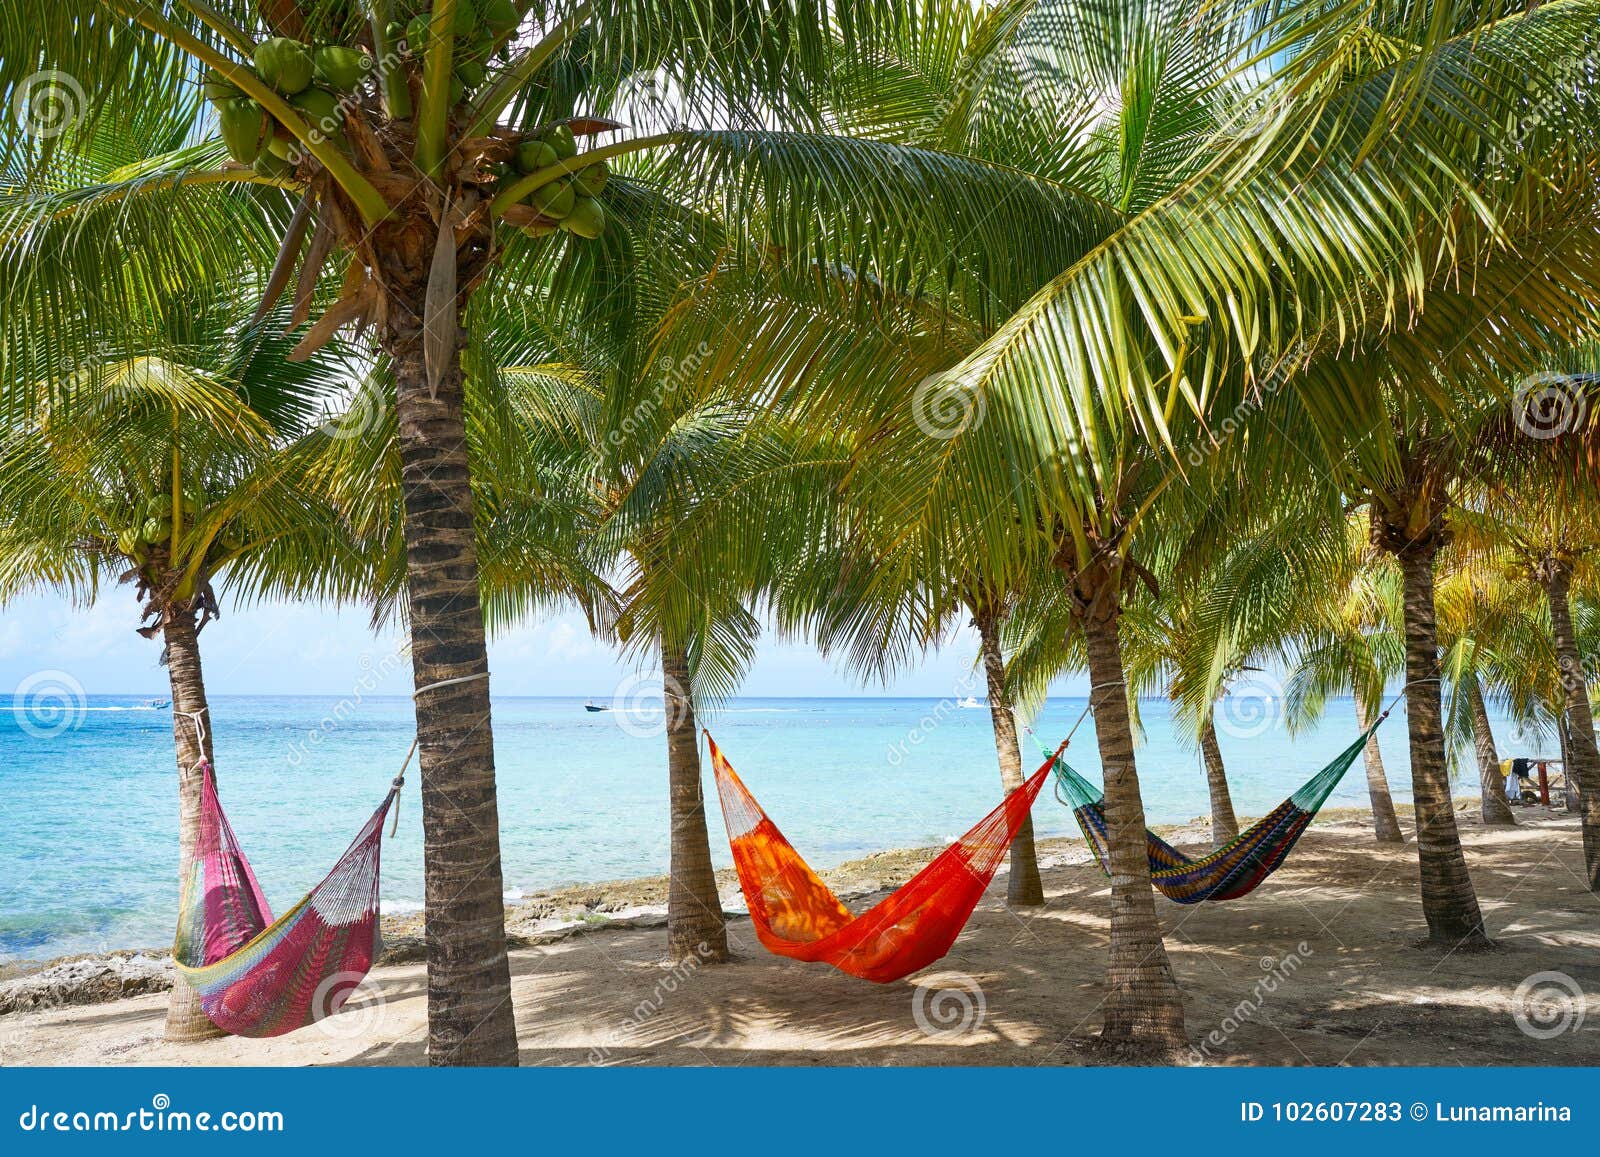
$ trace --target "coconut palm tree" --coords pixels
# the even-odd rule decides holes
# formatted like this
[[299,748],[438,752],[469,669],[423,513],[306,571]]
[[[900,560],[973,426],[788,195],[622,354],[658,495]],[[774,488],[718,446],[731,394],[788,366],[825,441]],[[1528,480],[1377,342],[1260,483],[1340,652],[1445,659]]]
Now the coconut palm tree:
[[[1524,730],[1539,729],[1542,704],[1552,690],[1557,664],[1547,611],[1527,585],[1507,580],[1495,558],[1472,555],[1463,543],[1454,550],[1438,586],[1438,611],[1444,676],[1447,732],[1452,750],[1472,750],[1479,774],[1483,823],[1514,826],[1516,819],[1506,799],[1505,781],[1488,711],[1489,696]],[[1455,522],[1462,527],[1470,517],[1463,514]]]
[[1594,558],[1600,550],[1600,534],[1596,533],[1597,498],[1594,447],[1599,426],[1586,405],[1594,393],[1595,347],[1581,346],[1560,352],[1539,380],[1565,401],[1565,425],[1543,429],[1525,408],[1537,402],[1524,391],[1512,400],[1511,430],[1501,441],[1506,451],[1499,481],[1490,484],[1478,511],[1463,521],[1466,544],[1499,559],[1504,573],[1543,595],[1563,699],[1568,781],[1576,783],[1582,795],[1585,860],[1591,890],[1600,890],[1600,758],[1596,746],[1588,679],[1573,620],[1573,591],[1594,588]]
[[[1443,348],[1471,299],[1454,272],[1491,230],[1543,237],[1547,222],[1527,213],[1525,197],[1558,170],[1572,222],[1592,212],[1592,197],[1563,158],[1590,148],[1574,94],[1558,87],[1553,119],[1525,136],[1487,182],[1481,159],[1506,136],[1488,110],[1549,79],[1531,45],[1582,34],[1547,11],[1482,27],[1415,8],[1332,18],[1301,44],[1269,91],[1271,116],[1242,125],[1226,108],[1228,62],[1260,45],[1258,25],[1206,25],[1157,3],[1123,8],[1100,24],[1085,11],[1000,11],[903,30],[905,67],[894,103],[845,108],[888,139],[913,132],[981,159],[1009,146],[1008,165],[1094,200],[1101,212],[1080,234],[1034,232],[1026,245],[982,266],[1001,280],[910,281],[919,309],[893,307],[860,292],[846,303],[873,328],[944,338],[943,318],[959,324],[946,372],[929,382],[929,339],[894,357],[851,358],[859,330],[844,330],[842,312],[785,306],[793,287],[772,285],[759,326],[745,327],[721,362],[818,421],[848,422],[867,429],[854,482],[872,503],[936,543],[971,542],[989,582],[1021,582],[1042,543],[1056,561],[1084,635],[1107,788],[1114,901],[1105,1037],[1171,1047],[1182,1040],[1182,1014],[1152,907],[1118,625],[1126,592],[1147,569],[1131,554],[1136,537],[1176,485],[1172,449],[1212,442],[1202,416],[1251,415],[1287,381],[1304,422],[1330,441],[1347,433],[1372,392],[1336,375],[1291,374],[1368,327],[1387,334],[1403,314],[1411,350]],[[1552,257],[1573,267],[1572,289],[1533,307],[1564,319],[1580,310],[1586,250],[1577,245]],[[1029,263],[1048,244],[1080,244],[1080,253],[1047,281],[1030,281]],[[930,433],[914,407],[932,396],[966,418]],[[1460,138],[1389,132],[1390,117],[1464,127]],[[1405,49],[1374,53],[1373,19]],[[903,278],[896,266],[872,265],[877,285]],[[1528,336],[1530,321],[1504,328],[1507,345]],[[1485,103],[1468,113],[1453,95],[1469,90]],[[1083,115],[1074,95],[1106,94]],[[688,332],[715,345],[718,335],[705,324]]]
[[[308,356],[345,327],[361,333],[395,392],[423,804],[429,960],[430,1063],[507,1065],[517,1060],[505,945],[489,690],[460,348],[479,325],[471,306],[496,281],[514,285],[534,253],[573,251],[605,231],[604,164],[659,151],[699,199],[721,199],[727,216],[769,214],[801,226],[865,210],[926,252],[998,247],[1013,223],[989,219],[990,195],[970,169],[924,149],[902,173],[903,153],[788,129],[807,124],[845,49],[864,61],[900,15],[876,3],[709,6],[694,0],[578,0],[552,6],[448,0],[365,4],[304,0],[262,6],[239,0],[153,7],[124,0],[73,0],[48,7],[10,0],[0,5],[0,94],[39,131],[3,138],[0,167],[9,174],[0,249],[8,341],[46,346],[57,365],[83,358],[94,330],[111,325],[121,289],[94,260],[111,244],[139,246],[151,265],[178,281],[275,236],[279,257],[255,287],[269,309],[299,276],[290,317],[305,328],[294,356]],[[190,100],[202,86],[219,109],[200,139],[154,149],[137,164],[85,176],[71,158],[118,113]],[[607,110],[648,105],[639,89],[669,94],[658,128],[578,152],[576,142],[621,130]],[[861,233],[815,229],[811,248],[859,254]],[[97,325],[62,326],[64,309],[97,313]],[[49,120],[63,97],[77,118]],[[871,245],[906,248],[875,231]]]
[[[28,205],[25,225],[7,228],[3,265],[30,268],[67,233],[103,236],[126,201],[163,204],[256,204],[286,183],[302,195],[271,289],[287,284],[303,247],[308,282],[325,270],[342,292],[303,339],[308,350],[348,322],[370,321],[395,381],[406,494],[410,616],[419,698],[430,909],[430,1058],[436,1063],[511,1063],[515,1054],[504,946],[487,682],[457,337],[477,294],[531,246],[577,245],[544,211],[564,212],[567,174],[653,149],[669,149],[680,179],[732,218],[756,220],[791,273],[822,257],[871,272],[894,289],[948,285],[990,332],[942,381],[957,394],[1000,401],[951,482],[965,496],[947,512],[967,522],[1003,494],[1025,493],[1021,524],[1070,550],[1061,558],[1100,635],[1090,661],[1107,667],[1125,566],[1126,509],[1163,484],[1112,465],[1131,437],[1170,450],[1198,411],[1234,404],[1254,354],[1273,361],[1301,327],[1328,333],[1415,316],[1441,251],[1466,268],[1480,251],[1574,219],[1590,182],[1573,85],[1545,92],[1554,59],[1586,61],[1591,12],[1579,3],[1516,16],[1398,4],[1381,31],[1406,51],[1377,54],[1368,10],[1292,9],[1263,28],[1256,3],[1210,9],[1200,23],[1175,4],[1030,6],[926,20],[878,3],[728,10],[684,0],[557,6],[517,33],[515,18],[485,36],[465,21],[466,55],[454,54],[459,0],[434,0],[395,55],[384,9],[350,23],[345,4],[275,5],[268,21],[241,0],[154,9],[117,0],[72,0],[39,14],[11,0],[0,12],[0,93],[12,98],[41,61],[75,77],[90,95],[91,122],[106,100],[194,78],[196,61],[213,69],[231,146],[247,154],[270,134],[295,168],[265,162],[258,173],[217,165],[218,153],[162,158],[132,178]],[[1114,975],[1107,1020],[1114,1039],[1148,1023],[1170,1045],[1180,1020],[1149,910],[1132,750],[1113,746],[1110,808],[1120,859],[1118,961],[1146,961],[1159,998],[1142,1013],[1138,969]],[[575,75],[606,87],[583,111],[604,113],[625,79],[665,77],[685,121],[723,114],[736,126],[641,135],[544,164],[542,148],[614,123],[572,113]],[[1293,45],[1295,70],[1281,92],[1314,113],[1231,133],[1226,148],[1197,148],[1219,117],[1191,115],[1195,97],[1251,53],[1276,61]],[[284,99],[304,71],[303,52],[278,45],[251,70],[242,63],[271,34],[370,47],[380,67],[332,117]],[[939,103],[930,124],[964,153],[768,130],[802,122],[822,104],[892,110],[928,97]],[[864,80],[886,52],[913,59],[952,28],[963,70]],[[983,138],[1012,136],[1036,154],[1023,170],[981,161]],[[1114,144],[1099,105],[1080,117],[1082,92],[1121,94]],[[906,510],[951,497],[908,470]],[[510,57],[485,76],[473,56],[504,49]],[[986,543],[992,564],[1016,560],[997,533]],[[1526,132],[1506,130],[1532,105],[1545,115]],[[533,173],[500,174],[514,149]],[[87,261],[73,271],[88,288],[99,280]],[[1116,195],[1084,194],[1079,178]],[[1040,80],[1044,100],[1019,101]]]
[[[288,596],[339,599],[356,593],[365,562],[334,509],[303,481],[294,444],[318,422],[318,398],[330,391],[346,369],[331,350],[302,364],[285,361],[286,341],[244,323],[255,306],[224,291],[204,295],[143,284],[144,309],[105,341],[96,360],[79,367],[56,399],[42,392],[6,425],[0,449],[0,604],[39,588],[63,592],[81,606],[99,600],[107,583],[132,588],[141,636],[162,641],[160,656],[170,682],[178,776],[179,881],[188,879],[200,822],[202,763],[214,766],[213,736],[220,722],[210,718],[198,637],[222,613],[218,587],[241,598]],[[166,1037],[182,1041],[217,1035],[189,985],[177,980],[168,1006]]]
[[[1387,686],[1404,664],[1400,638],[1398,574],[1369,546],[1365,525],[1325,502],[1336,495],[1274,491],[1281,505],[1264,520],[1250,524],[1205,571],[1205,591],[1195,610],[1197,645],[1186,654],[1179,687],[1190,700],[1208,701],[1230,655],[1242,655],[1246,662],[1281,665],[1288,670],[1283,719],[1291,735],[1317,725],[1331,696],[1352,695],[1358,727],[1366,732],[1377,718]],[[1375,833],[1378,842],[1403,842],[1376,736],[1368,736],[1363,752]]]

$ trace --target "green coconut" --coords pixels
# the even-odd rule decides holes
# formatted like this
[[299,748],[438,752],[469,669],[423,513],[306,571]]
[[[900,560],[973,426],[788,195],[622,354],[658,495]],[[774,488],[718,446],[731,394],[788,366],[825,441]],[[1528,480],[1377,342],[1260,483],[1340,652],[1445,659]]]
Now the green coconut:
[[267,141],[266,151],[274,156],[292,164],[297,164],[302,158],[303,151],[300,142],[290,134],[275,134]]
[[518,170],[525,174],[531,174],[556,163],[558,158],[554,149],[547,141],[535,140],[524,140],[518,147],[515,156],[515,164]]
[[222,138],[230,155],[241,164],[248,164],[255,160],[270,135],[271,122],[259,104],[246,96],[226,101],[219,108],[219,126]]
[[309,88],[290,99],[291,105],[303,111],[312,127],[332,139],[343,139],[343,114],[337,97],[326,89]]
[[590,196],[578,196],[571,210],[561,221],[561,227],[581,237],[591,240],[597,239],[604,232],[606,221],[604,209],[599,201]]
[[373,66],[372,58],[362,50],[339,45],[328,45],[317,48],[313,54],[315,80],[337,91],[351,91],[359,85]]
[[278,156],[268,148],[264,148],[251,164],[254,171],[260,176],[270,178],[284,177],[292,174],[295,167],[284,158]]
[[547,139],[556,153],[559,159],[565,159],[575,156],[577,152],[575,137],[569,125],[559,125],[548,132]]
[[542,216],[558,220],[567,216],[573,210],[576,200],[576,193],[570,181],[561,179],[542,186],[531,193],[527,202],[538,210]]
[[240,88],[215,69],[209,69],[206,74],[202,88],[207,100],[218,105],[225,101],[239,98],[245,95]]
[[480,7],[480,15],[488,30],[496,37],[502,36],[516,28],[520,21],[519,13],[512,0],[484,0]]
[[255,49],[254,64],[263,79],[285,95],[296,95],[310,85],[314,75],[314,62],[309,48],[298,41],[283,37],[274,37],[261,42]]
[[470,37],[477,28],[477,12],[471,0],[456,0],[454,11],[453,30],[456,37]]
[[575,179],[581,193],[590,197],[598,195],[605,187],[609,174],[608,165],[603,161],[599,161],[586,167],[578,172]]
[[486,69],[484,65],[474,60],[461,60],[455,66],[455,75],[467,90],[476,89],[486,79]]
[[405,27],[405,41],[412,55],[422,55],[426,50],[431,38],[431,16],[424,13],[413,17]]

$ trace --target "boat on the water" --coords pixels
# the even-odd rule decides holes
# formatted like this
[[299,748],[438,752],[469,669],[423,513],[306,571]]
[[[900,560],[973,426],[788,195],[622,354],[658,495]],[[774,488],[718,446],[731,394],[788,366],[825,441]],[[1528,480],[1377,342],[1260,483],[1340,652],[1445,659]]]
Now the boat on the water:
[[604,705],[598,705],[590,701],[584,704],[586,712],[602,712],[609,709]]
[[170,699],[149,699],[144,702],[143,706],[147,709],[163,709],[168,708],[172,705]]

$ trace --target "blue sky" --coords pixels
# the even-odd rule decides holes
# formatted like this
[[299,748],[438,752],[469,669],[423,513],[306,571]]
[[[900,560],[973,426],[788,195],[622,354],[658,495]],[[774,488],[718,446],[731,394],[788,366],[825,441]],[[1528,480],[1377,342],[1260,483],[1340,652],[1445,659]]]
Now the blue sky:
[[[390,672],[370,693],[409,694],[409,663],[390,660],[399,637],[393,629],[374,635],[362,613],[283,603],[240,608],[224,603],[224,618],[209,624],[201,638],[207,684],[211,694],[347,694],[367,670]],[[91,694],[166,695],[165,673],[156,663],[160,645],[136,635],[138,609],[130,592],[112,587],[92,608],[76,609],[60,598],[44,596],[20,600],[0,614],[0,698],[40,671],[65,671]],[[637,667],[590,635],[580,614],[555,616],[502,635],[490,644],[496,695],[559,695],[607,698]],[[898,695],[938,697],[985,693],[972,671],[977,639],[965,630],[942,651],[889,686],[863,686],[806,647],[765,640],[742,694],[767,696]],[[1063,681],[1061,693],[1083,694],[1081,680]]]

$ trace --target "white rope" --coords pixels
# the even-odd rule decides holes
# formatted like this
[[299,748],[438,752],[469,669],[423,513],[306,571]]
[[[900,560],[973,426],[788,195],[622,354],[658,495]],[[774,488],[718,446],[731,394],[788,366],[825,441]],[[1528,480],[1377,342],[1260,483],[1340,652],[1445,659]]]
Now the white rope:
[[189,769],[190,773],[209,767],[209,763],[204,750],[206,734],[202,718],[208,711],[208,706],[192,712],[174,712],[189,719],[196,732],[197,744],[200,749],[200,759]]
[[391,786],[394,793],[394,801],[391,826],[389,835],[392,839],[397,832],[401,800],[400,789],[404,786],[405,773],[413,757],[418,749],[419,740],[414,738],[399,772],[393,781]]
[[449,686],[489,678],[489,672],[485,671],[480,673],[457,677],[435,682],[416,689],[413,695],[414,699],[426,692]]

